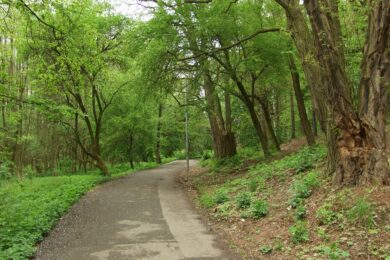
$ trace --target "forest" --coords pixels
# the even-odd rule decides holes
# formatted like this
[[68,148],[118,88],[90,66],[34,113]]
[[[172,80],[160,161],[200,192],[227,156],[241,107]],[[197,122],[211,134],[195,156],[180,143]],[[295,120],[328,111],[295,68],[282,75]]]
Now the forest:
[[[188,156],[198,161],[215,176],[206,180],[207,174],[193,176],[201,206],[219,212],[235,197],[240,217],[246,219],[249,208],[254,212],[253,221],[268,214],[268,204],[256,203],[246,206],[247,195],[259,192],[259,184],[267,186],[270,176],[259,179],[257,175],[293,171],[307,175],[299,177],[300,183],[287,177],[288,185],[307,188],[308,194],[296,197],[294,209],[303,211],[304,203],[316,186],[340,202],[339,191],[353,192],[345,197],[353,198],[355,191],[370,202],[359,200],[356,204],[371,210],[377,202],[383,213],[374,221],[369,219],[365,230],[385,230],[375,234],[377,241],[389,239],[390,211],[388,186],[390,182],[388,125],[390,77],[390,0],[128,0],[119,5],[114,1],[92,0],[0,0],[0,259],[23,259],[34,255],[35,246],[70,206],[95,185],[122,176],[128,172],[151,167]],[[303,225],[308,222],[301,215],[291,232],[293,237],[299,233],[294,244],[307,241]],[[374,258],[390,259],[389,248],[381,243]],[[337,259],[349,256],[337,247],[326,247],[322,252],[333,252]],[[335,224],[340,216],[326,212],[323,222]],[[229,189],[237,175],[245,188]],[[259,253],[275,253],[275,246],[263,245]],[[320,209],[331,211],[322,204],[330,202],[322,196],[316,202]],[[214,177],[218,179],[218,186],[207,187]],[[188,132],[189,146],[186,150],[186,128]],[[248,257],[256,257],[244,246]],[[370,256],[371,248],[363,251]],[[31,194],[42,193],[39,198]]]

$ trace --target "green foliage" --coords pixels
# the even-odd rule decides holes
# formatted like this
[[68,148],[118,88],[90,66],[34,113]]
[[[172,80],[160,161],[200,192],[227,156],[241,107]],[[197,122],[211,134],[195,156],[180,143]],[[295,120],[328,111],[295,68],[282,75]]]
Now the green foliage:
[[250,179],[248,186],[249,186],[249,191],[251,192],[255,192],[257,190],[258,186],[258,181],[255,179]]
[[56,222],[58,218],[64,214],[68,208],[93,186],[105,180],[104,178],[97,175],[93,176],[83,175],[85,176],[55,177],[44,177],[9,183],[0,188],[0,256],[4,258],[21,259],[30,257],[35,251],[34,247],[36,242],[42,239],[44,234],[47,233]]
[[213,197],[207,194],[204,194],[200,196],[199,201],[201,206],[205,208],[211,208],[215,206],[215,201]]
[[365,198],[363,197],[359,197],[356,202],[355,205],[346,212],[347,217],[350,222],[357,225],[360,225],[368,227],[372,227],[374,224],[374,208],[372,204]]
[[341,249],[337,243],[333,243],[328,246],[323,245],[316,247],[316,250],[322,255],[324,255],[329,258],[327,259],[334,260],[345,259],[349,258],[350,254],[342,249]]
[[186,154],[185,150],[178,150],[173,153],[173,157],[177,158],[178,160],[182,160],[186,159]]
[[296,244],[309,241],[309,232],[307,228],[307,223],[304,221],[297,221],[294,225],[289,228],[289,232],[291,235],[291,240]]
[[4,163],[0,163],[0,185],[2,181],[10,179],[12,176],[9,166],[9,162],[2,162]]
[[230,197],[229,197],[227,189],[221,188],[214,193],[213,198],[214,202],[217,204],[222,204],[228,201],[229,201]]
[[251,217],[252,215],[251,211],[247,209],[240,212],[240,217],[243,219],[247,219]]
[[306,207],[304,205],[300,205],[296,208],[295,213],[295,219],[297,220],[301,220],[305,219],[307,211]]
[[247,192],[242,192],[238,194],[237,193],[235,200],[237,209],[245,209],[250,207],[251,203],[251,193]]
[[201,159],[201,161],[205,161],[210,159],[214,157],[214,154],[212,150],[206,150],[204,151],[203,151]]
[[316,218],[319,225],[328,225],[336,222],[341,219],[342,219],[343,215],[333,210],[331,202],[326,202],[317,210],[316,214]]
[[238,155],[234,155],[236,156],[233,156],[216,161],[216,163],[213,168],[213,171],[218,172],[225,171],[227,170],[228,171],[240,169],[243,163],[243,158],[242,158]]
[[257,200],[259,201],[256,201],[252,204],[251,209],[252,217],[256,219],[258,219],[267,215],[269,210],[268,208],[268,204],[267,202],[262,200]]
[[302,201],[304,199],[309,198],[312,193],[312,189],[319,186],[320,184],[319,174],[317,172],[311,171],[305,176],[299,180],[298,180],[293,183],[293,197],[290,203],[293,208],[297,207]]
[[271,246],[267,245],[264,245],[260,247],[259,251],[264,254],[268,254],[272,252],[273,248]]
[[[312,147],[306,147],[293,154],[286,156],[280,160],[276,160],[270,163],[261,163],[256,165],[250,169],[249,174],[252,175],[258,175],[262,176],[266,179],[276,175],[275,173],[281,174],[285,171],[293,168],[296,172],[296,169],[303,167],[307,164],[313,165],[314,168],[315,163],[321,162],[326,156],[326,151],[325,147],[319,145]],[[314,181],[309,179],[308,182]]]

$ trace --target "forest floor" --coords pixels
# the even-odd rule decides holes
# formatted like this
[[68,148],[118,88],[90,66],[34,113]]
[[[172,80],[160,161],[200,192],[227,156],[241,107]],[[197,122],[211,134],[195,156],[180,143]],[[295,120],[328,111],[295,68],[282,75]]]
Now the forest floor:
[[210,159],[202,162],[203,167],[193,168],[189,175],[182,175],[179,181],[184,184],[202,216],[211,224],[211,228],[224,237],[234,250],[247,259],[390,259],[390,187],[369,187],[334,189],[331,184],[331,178],[324,173],[326,150],[322,145],[311,148],[300,148],[304,142],[297,140],[284,146],[284,152],[268,160],[235,158],[218,163]]
[[207,225],[202,222],[182,188],[175,180],[177,174],[185,170],[186,165],[185,161],[177,161],[153,169],[141,171],[119,179],[101,185],[85,196],[62,218],[56,227],[39,246],[36,259],[154,259],[158,260],[165,259],[240,259],[239,256],[231,254],[227,248],[214,233],[210,232]]

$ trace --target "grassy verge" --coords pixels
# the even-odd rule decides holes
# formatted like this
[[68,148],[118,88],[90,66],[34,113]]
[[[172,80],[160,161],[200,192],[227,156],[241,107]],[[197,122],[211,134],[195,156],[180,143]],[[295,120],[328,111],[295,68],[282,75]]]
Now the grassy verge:
[[311,148],[304,148],[287,156],[274,156],[274,160],[262,161],[244,158],[240,155],[220,162],[209,159],[201,163],[208,168],[200,169],[192,174],[189,179],[192,186],[196,191],[198,204],[209,219],[222,234],[245,259],[379,259],[390,260],[390,203],[390,187],[361,187],[337,189],[332,188],[331,178],[325,173],[326,150],[322,145]]
[[[124,176],[136,170],[139,170],[156,167],[157,163],[139,163],[134,170],[129,170],[127,165],[122,165],[110,166],[111,170],[112,176],[108,178],[99,175],[98,171],[91,171],[87,173],[74,175],[49,177],[34,177],[21,180],[10,180],[3,183],[0,187],[0,259],[27,259],[35,253],[35,246],[38,241],[42,240],[45,236],[57,222],[60,217],[66,213],[69,208],[93,187],[103,182]],[[168,159],[163,162],[166,163],[175,159]]]

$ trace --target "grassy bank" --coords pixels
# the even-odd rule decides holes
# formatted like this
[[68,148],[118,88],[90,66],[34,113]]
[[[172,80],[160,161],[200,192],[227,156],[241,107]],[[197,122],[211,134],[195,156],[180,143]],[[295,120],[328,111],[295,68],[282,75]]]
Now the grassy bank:
[[240,155],[221,162],[210,160],[203,161],[204,168],[192,173],[190,179],[199,206],[218,231],[229,240],[230,244],[247,259],[390,259],[390,191],[389,187],[367,187],[336,189],[331,185],[331,179],[325,172],[326,149],[320,145],[312,148],[304,148],[287,156],[280,155],[271,159],[260,161],[247,160]]
[[[15,179],[4,182],[0,185],[0,259],[27,259],[35,253],[35,246],[38,241],[42,240],[45,236],[57,222],[60,217],[66,213],[71,206],[93,187],[103,182],[126,175],[134,171],[155,167],[157,163],[139,163],[135,170],[128,169],[129,167],[125,165],[117,165],[111,167],[112,177],[104,177],[100,175],[98,171],[91,171],[87,173],[82,173],[64,176],[42,177],[37,177],[27,178],[20,180]],[[174,159],[164,160],[165,163]]]

